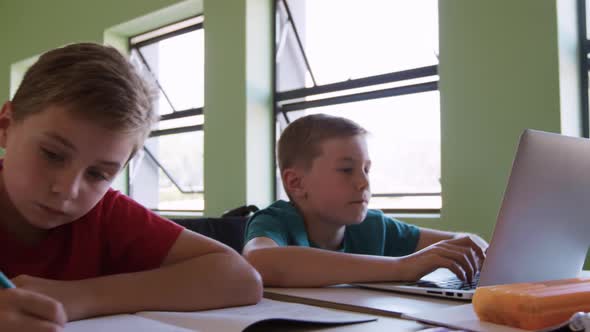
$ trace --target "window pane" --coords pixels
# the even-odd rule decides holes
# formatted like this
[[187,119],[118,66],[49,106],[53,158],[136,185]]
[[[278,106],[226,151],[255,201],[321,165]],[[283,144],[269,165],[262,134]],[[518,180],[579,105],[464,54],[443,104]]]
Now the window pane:
[[[141,203],[152,209],[167,210],[203,210],[204,205],[203,198],[203,131],[192,132],[149,138],[145,145],[159,162],[173,178],[181,189],[192,193],[183,193],[177,188],[169,177],[144,153],[139,163],[135,160],[132,164],[131,184],[133,189],[134,197]],[[149,190],[141,185],[151,183],[157,183],[157,190]],[[151,177],[157,174],[155,181]]]
[[[204,32],[202,28],[188,33],[168,38],[158,42],[140,47],[141,52],[175,110],[182,110],[203,107],[204,103]],[[161,90],[159,91],[158,106],[160,114],[167,114],[173,111]],[[143,66],[135,50],[132,55],[133,63],[139,63]]]
[[[357,1],[348,0],[296,1],[290,0],[288,4],[294,19],[313,73],[319,85],[431,65],[438,63],[438,0],[405,1],[401,0],[364,0],[361,7]],[[286,9],[279,0],[278,13],[279,20],[278,25],[279,53],[277,58],[279,91],[284,91],[305,86],[312,86],[312,82],[305,68],[305,63],[300,53],[293,31],[286,22]],[[284,42],[280,42],[283,35]]]
[[[361,6],[350,0],[324,0],[320,1],[292,0],[278,0],[277,5],[277,31],[276,78],[278,92],[313,86],[312,73],[317,85],[322,85],[429,66],[438,65],[438,0],[405,1],[399,0],[366,0]],[[352,119],[368,130],[369,152],[373,162],[370,178],[373,197],[369,207],[387,209],[440,209],[442,204],[440,194],[440,112],[438,91],[432,91],[314,108],[309,107],[302,111],[291,111],[286,114],[291,121],[303,115],[320,112]],[[435,83],[439,77],[431,76],[309,96],[294,100],[280,102],[278,106],[293,110],[297,105],[292,102],[304,102],[379,90],[395,87],[405,87],[420,83]],[[278,115],[277,139],[286,125],[283,113]],[[280,182],[280,177],[277,170],[277,190],[280,198],[286,198]],[[289,24],[289,10],[295,23],[296,30]],[[300,38],[304,53],[298,45],[296,31]]]
[[[349,118],[369,131],[368,142],[372,166],[370,177],[372,194],[437,194],[441,192],[440,177],[440,116],[438,91],[422,93],[330,106],[288,113],[290,121],[307,114],[322,113]],[[417,208],[440,209],[440,195],[424,197],[402,197],[395,198],[385,197],[373,198],[369,207],[376,208]]]
[[[151,137],[145,144],[153,157],[146,153],[140,154],[132,160],[130,170],[130,196],[149,208],[160,210],[175,210],[202,211],[204,206],[203,189],[203,132],[197,128],[191,128],[195,131]],[[203,107],[204,103],[204,32],[201,27],[193,25],[202,22],[202,17],[197,17],[130,39],[139,43],[132,47],[131,61],[145,71],[150,70],[159,87],[156,106],[159,115],[163,115]],[[204,115],[186,115],[188,113],[176,113],[174,118],[160,121],[154,126],[153,130],[171,130],[191,126],[204,125]],[[174,32],[191,26],[198,29],[175,35]],[[194,114],[199,112],[188,112]]]

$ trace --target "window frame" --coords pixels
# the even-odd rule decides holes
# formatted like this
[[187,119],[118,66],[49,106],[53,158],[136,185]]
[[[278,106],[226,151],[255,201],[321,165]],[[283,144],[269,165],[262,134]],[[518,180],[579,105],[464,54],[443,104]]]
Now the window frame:
[[578,35],[580,54],[579,58],[580,60],[581,109],[582,131],[582,136],[590,139],[589,90],[589,81],[588,77],[590,74],[590,40],[587,35],[587,19],[586,14],[587,4],[587,0],[577,0],[578,18],[578,29],[579,27]]
[[[278,122],[278,117],[282,117],[288,125],[290,121],[287,114],[293,111],[299,111],[309,108],[326,106],[414,94],[433,91],[439,91],[439,78],[422,83],[411,83],[394,87],[378,89],[366,92],[355,92],[332,97],[300,101],[304,98],[326,93],[343,92],[359,88],[364,88],[389,83],[393,83],[416,79],[421,79],[433,76],[438,76],[438,64],[376,75],[320,85],[317,84],[303,46],[287,0],[275,0],[273,10],[274,14],[273,19],[273,68],[274,72],[273,79],[273,111],[275,127]],[[312,79],[313,86],[278,92],[277,87],[277,35],[277,21],[279,2],[281,2],[286,10],[287,19],[297,42],[299,51],[305,64],[305,69]],[[402,208],[404,209],[382,208],[383,212],[389,214],[401,214],[424,215],[441,214],[441,208],[425,209]],[[437,196],[442,198],[442,183],[441,192],[435,193],[372,193],[371,197],[402,197],[419,196],[426,197]],[[280,181],[275,178],[274,192],[275,199],[280,199],[276,181]],[[274,138],[273,142],[276,161],[276,154],[277,132],[273,131]]]
[[[166,92],[159,82],[158,77],[153,73],[149,64],[141,52],[140,48],[157,43],[161,41],[187,33],[199,30],[204,28],[204,18],[203,13],[195,16],[171,23],[127,38],[127,46],[130,54],[135,50],[143,64],[153,79],[159,92],[161,92],[172,110],[173,112],[159,116],[158,122],[176,119],[186,118],[198,115],[204,115],[204,107],[193,108],[177,110],[173,105]],[[204,195],[204,190],[192,190],[183,188],[178,182],[174,176],[152,152],[144,145],[141,150],[163,173],[178,191],[184,194],[190,194],[195,193]],[[204,124],[182,126],[165,129],[152,130],[147,138],[157,137],[175,134],[203,131]],[[204,213],[204,210],[194,209],[187,210],[183,209],[157,209],[151,208],[152,211],[162,214],[171,215],[191,215],[195,214],[200,215]],[[196,21],[196,22],[171,31],[163,32],[176,25],[182,25],[186,22]],[[131,177],[127,176],[126,183],[127,191],[131,193]],[[142,37],[151,34],[155,35],[147,38]],[[135,42],[134,39],[141,39]]]

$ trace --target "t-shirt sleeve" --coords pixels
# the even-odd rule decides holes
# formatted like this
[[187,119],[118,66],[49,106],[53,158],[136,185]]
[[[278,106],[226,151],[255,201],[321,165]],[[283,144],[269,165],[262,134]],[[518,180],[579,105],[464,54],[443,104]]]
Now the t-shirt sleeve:
[[107,259],[104,263],[104,270],[111,274],[142,271],[159,267],[167,256],[171,248],[182,231],[182,227],[154,213],[128,197],[118,192],[110,192],[109,198],[103,201],[105,213],[103,217],[104,227],[103,231],[107,244],[106,248],[108,252],[104,255]]
[[420,233],[418,227],[386,216],[383,216],[386,228],[386,233],[385,256],[403,256],[408,255],[414,252],[418,243]]
[[248,222],[245,234],[245,244],[252,239],[259,237],[266,237],[271,239],[280,246],[288,246],[288,227],[286,223],[276,216],[265,213],[258,213],[251,217],[251,218]]

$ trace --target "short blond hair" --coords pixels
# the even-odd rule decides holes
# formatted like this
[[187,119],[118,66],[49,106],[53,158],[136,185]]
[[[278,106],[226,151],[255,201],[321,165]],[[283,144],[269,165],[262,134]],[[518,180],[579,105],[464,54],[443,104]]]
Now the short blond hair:
[[157,118],[153,105],[154,90],[140,75],[133,65],[120,53],[114,48],[93,43],[75,43],[43,53],[33,66],[28,69],[12,101],[13,115],[15,121],[21,121],[30,115],[40,112],[51,106],[61,106],[75,114],[91,120],[108,129],[137,135],[137,143],[133,150],[132,155],[142,146]]
[[277,152],[279,168],[281,172],[285,169],[298,165],[307,171],[311,166],[314,159],[322,154],[320,144],[327,140],[335,138],[342,138],[360,135],[366,135],[367,131],[355,122],[345,118],[321,114],[314,114],[302,117],[294,121],[286,127],[279,139]]

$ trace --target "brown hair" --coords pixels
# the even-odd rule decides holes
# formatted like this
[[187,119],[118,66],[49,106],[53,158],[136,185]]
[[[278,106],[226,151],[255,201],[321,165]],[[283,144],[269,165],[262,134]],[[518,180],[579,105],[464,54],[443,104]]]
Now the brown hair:
[[341,117],[337,117],[324,114],[314,114],[305,116],[298,119],[287,126],[280,137],[278,144],[278,160],[279,168],[281,172],[285,169],[296,165],[300,165],[306,170],[311,167],[313,160],[321,154],[320,144],[328,139],[337,138],[341,138],[367,134],[366,130],[356,123],[350,120]]
[[157,119],[153,105],[153,90],[142,78],[130,62],[114,48],[92,43],[77,43],[52,50],[41,55],[37,62],[27,71],[12,101],[13,117],[15,121],[20,121],[32,114],[43,111],[50,106],[58,105],[75,114],[91,120],[106,128],[137,135],[138,140],[132,155],[139,149],[149,134],[152,125]]

